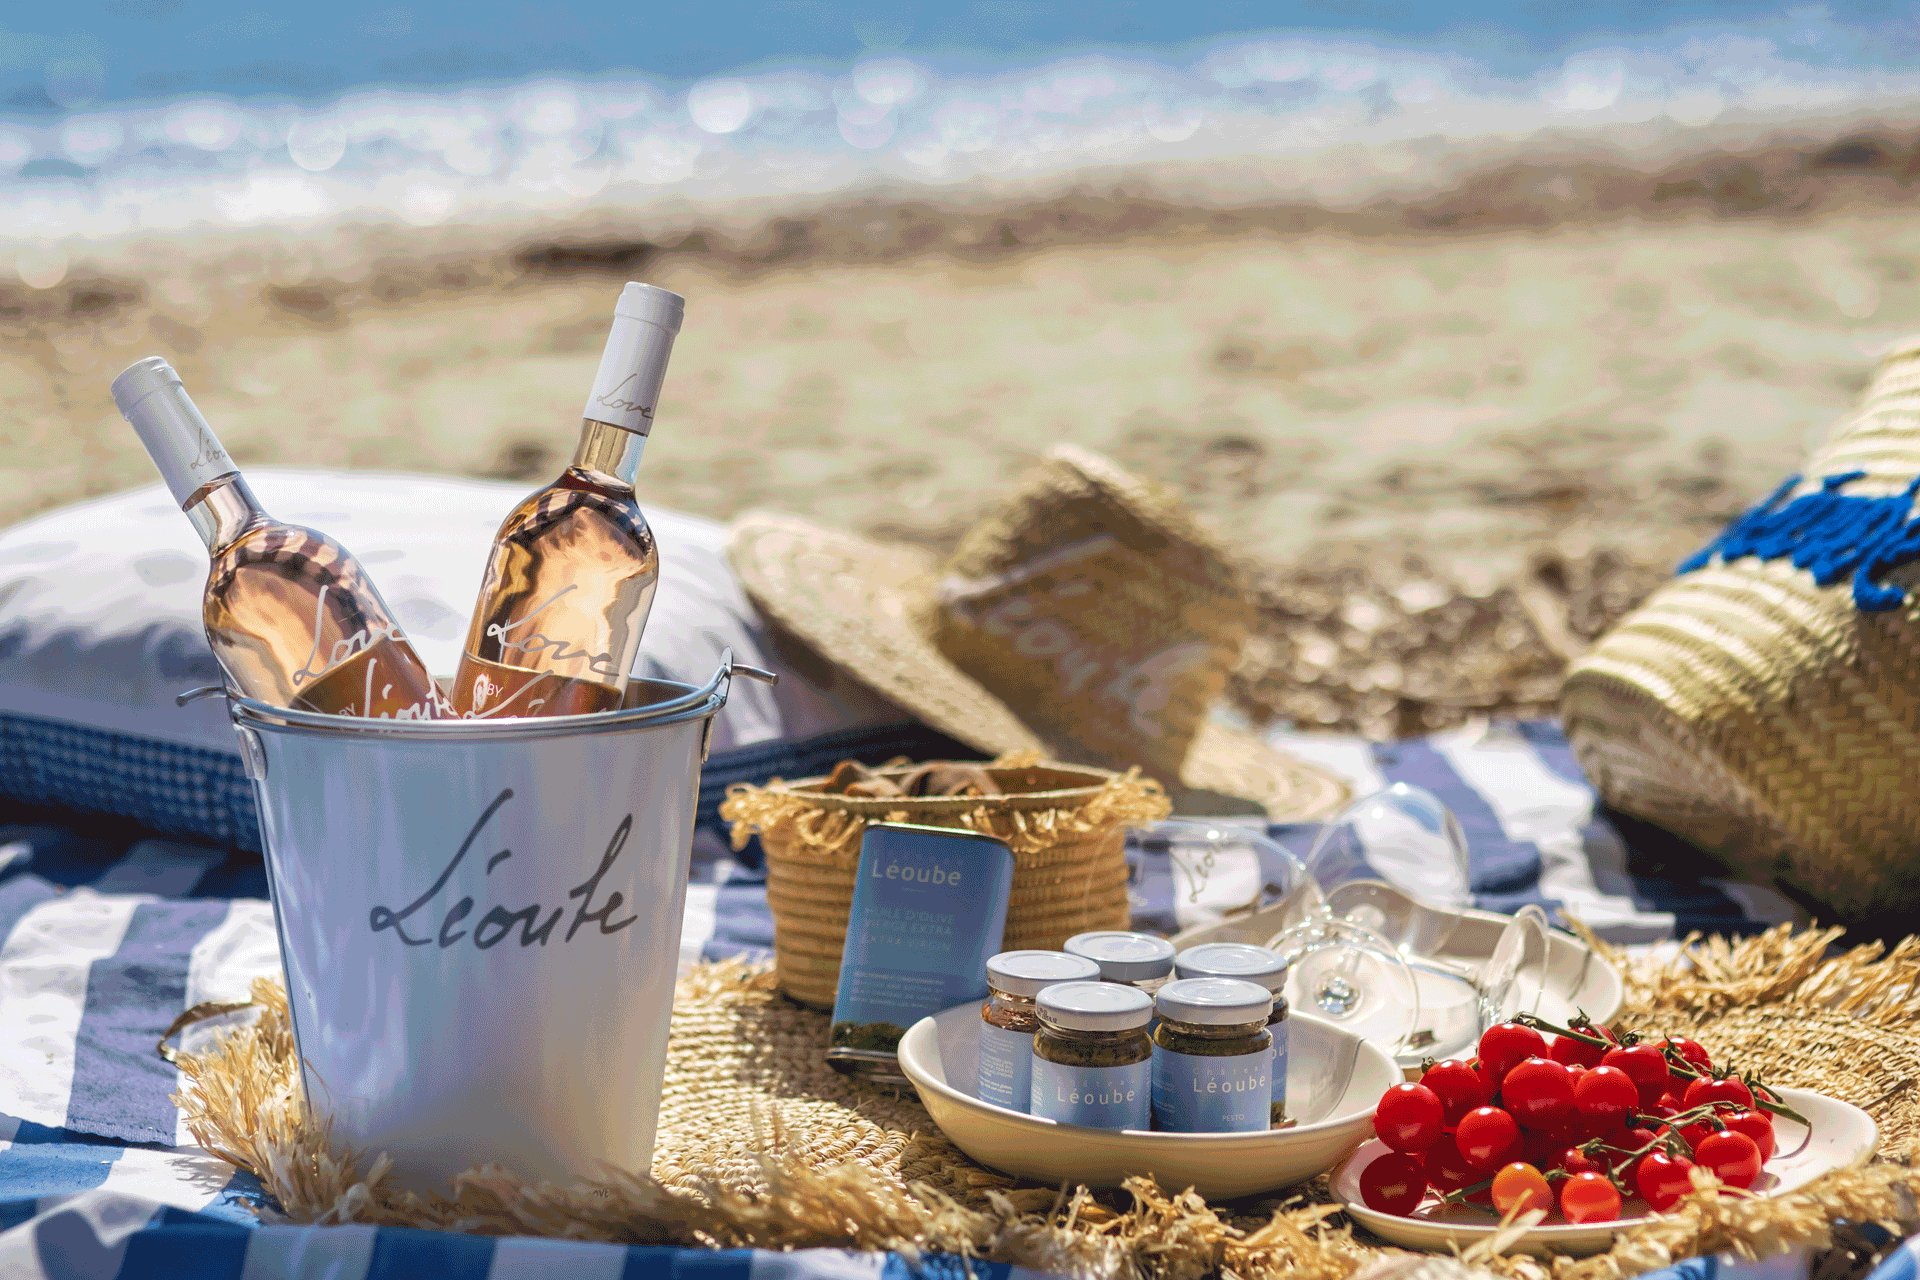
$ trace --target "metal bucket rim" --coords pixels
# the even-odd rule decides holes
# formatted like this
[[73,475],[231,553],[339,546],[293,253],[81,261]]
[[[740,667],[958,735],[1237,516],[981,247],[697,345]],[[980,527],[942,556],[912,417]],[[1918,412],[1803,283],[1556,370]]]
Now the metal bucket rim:
[[729,650],[709,680],[698,687],[674,680],[651,680],[647,682],[685,691],[662,701],[628,709],[571,716],[533,717],[496,720],[392,720],[332,715],[273,705],[227,691],[230,714],[236,726],[257,728],[271,733],[429,741],[520,741],[664,726],[713,716],[727,703],[732,675],[750,670],[734,663]]

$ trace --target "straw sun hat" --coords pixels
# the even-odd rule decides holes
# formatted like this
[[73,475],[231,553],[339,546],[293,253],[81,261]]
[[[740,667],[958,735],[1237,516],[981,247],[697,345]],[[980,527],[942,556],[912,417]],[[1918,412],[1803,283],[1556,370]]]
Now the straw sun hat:
[[744,587],[761,610],[820,656],[932,726],[990,755],[1037,749],[1063,761],[1123,770],[1136,765],[1167,788],[1178,811],[1212,815],[1265,812],[1275,820],[1311,819],[1331,814],[1348,796],[1340,780],[1209,717],[1254,619],[1229,560],[1173,498],[1102,457],[1070,446],[1056,446],[1012,494],[970,528],[944,562],[914,548],[877,543],[791,516],[749,512],[731,530],[729,555]]

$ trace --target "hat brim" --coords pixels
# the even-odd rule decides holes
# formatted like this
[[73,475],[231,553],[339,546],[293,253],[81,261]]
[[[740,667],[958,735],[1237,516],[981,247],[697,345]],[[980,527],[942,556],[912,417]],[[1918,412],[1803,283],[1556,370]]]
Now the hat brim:
[[[1033,748],[1074,763],[1073,743],[1043,741],[1011,708],[946,658],[918,621],[916,584],[926,581],[935,566],[932,557],[914,548],[881,544],[789,515],[749,511],[732,523],[727,554],[744,589],[762,611],[836,667],[940,731],[994,756]],[[1272,747],[1254,735],[1208,719],[1197,732],[1177,779],[1159,778],[1179,812],[1203,817],[1262,811],[1273,821],[1307,821],[1331,816],[1351,797],[1347,784],[1329,772]]]

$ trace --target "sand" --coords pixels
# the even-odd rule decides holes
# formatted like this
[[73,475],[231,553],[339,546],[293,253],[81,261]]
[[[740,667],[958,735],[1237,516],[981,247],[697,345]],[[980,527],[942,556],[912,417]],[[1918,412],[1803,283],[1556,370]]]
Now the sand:
[[[643,473],[643,501],[724,519],[750,507],[773,507],[880,537],[941,547],[1048,442],[1089,445],[1180,489],[1251,565],[1272,623],[1238,690],[1250,714],[1379,731],[1412,730],[1480,707],[1545,705],[1560,663],[1669,565],[1795,467],[1810,438],[1847,410],[1879,346],[1920,324],[1920,226],[1905,212],[1906,155],[1889,144],[1849,200],[1808,160],[1799,187],[1653,175],[1633,201],[1550,207],[1486,195],[1523,189],[1512,175],[1453,196],[1471,214],[1330,214],[1310,229],[1274,210],[1202,215],[1090,195],[987,213],[871,205],[761,226],[736,244],[701,235],[667,246],[574,233],[478,255],[385,233],[359,274],[289,269],[299,256],[174,243],[148,275],[78,270],[52,291],[0,285],[0,502],[17,515],[150,480],[152,468],[113,408],[106,384],[135,357],[167,354],[238,460],[544,478],[565,458],[621,280],[641,277],[686,295],[689,309]],[[1403,654],[1363,677],[1420,617],[1426,634],[1498,656],[1486,673],[1435,669],[1422,685]],[[1461,599],[1487,607],[1442,627],[1440,605]],[[1346,684],[1318,702],[1299,691],[1317,681]]]

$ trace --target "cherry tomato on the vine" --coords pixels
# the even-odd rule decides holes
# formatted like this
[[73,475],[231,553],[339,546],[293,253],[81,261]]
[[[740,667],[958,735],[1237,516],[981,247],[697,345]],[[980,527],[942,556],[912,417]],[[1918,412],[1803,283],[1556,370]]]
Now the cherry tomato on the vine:
[[1583,1137],[1576,1124],[1565,1124],[1549,1129],[1523,1128],[1520,1159],[1543,1170],[1554,1167],[1563,1153],[1580,1142]]
[[1689,1082],[1683,1097],[1683,1108],[1689,1108],[1710,1104],[1727,1103],[1745,1111],[1755,1107],[1752,1092],[1744,1082],[1730,1077],[1718,1079],[1703,1077]]
[[1776,1144],[1772,1121],[1766,1113],[1756,1110],[1744,1110],[1722,1114],[1720,1118],[1729,1130],[1743,1133],[1756,1143],[1764,1162],[1774,1154]]
[[1551,1212],[1554,1201],[1547,1180],[1540,1170],[1524,1162],[1513,1162],[1502,1167],[1492,1180],[1491,1192],[1496,1210],[1504,1217],[1517,1209],[1522,1212],[1533,1209]]
[[1479,1074],[1467,1063],[1457,1060],[1447,1060],[1435,1064],[1424,1072],[1419,1082],[1433,1092],[1439,1099],[1443,1108],[1443,1123],[1451,1129],[1469,1111],[1488,1102],[1490,1096]]
[[1565,1065],[1542,1057],[1530,1057],[1510,1069],[1503,1083],[1502,1095],[1505,1108],[1520,1124],[1533,1129],[1554,1129],[1575,1118],[1574,1087],[1569,1070]]
[[1454,1134],[1460,1151],[1469,1164],[1481,1171],[1497,1168],[1515,1158],[1521,1148],[1519,1126],[1506,1111],[1489,1105],[1471,1110],[1461,1121]]
[[1607,1146],[1613,1149],[1606,1154],[1614,1165],[1616,1175],[1629,1186],[1633,1186],[1640,1161],[1643,1157],[1632,1153],[1642,1151],[1656,1140],[1656,1134],[1647,1128],[1638,1127],[1617,1132],[1607,1138]]
[[1561,1211],[1570,1223],[1581,1223],[1610,1220],[1618,1217],[1622,1203],[1619,1191],[1604,1174],[1596,1171],[1574,1172],[1561,1187],[1560,1198]]
[[1606,1028],[1595,1026],[1588,1028],[1574,1028],[1585,1034],[1603,1039],[1609,1043],[1602,1045],[1592,1045],[1568,1035],[1557,1035],[1551,1043],[1548,1057],[1570,1067],[1577,1065],[1591,1067],[1599,1064],[1608,1047],[1618,1042]]
[[1588,1172],[1604,1175],[1609,1171],[1604,1161],[1604,1153],[1591,1157],[1580,1146],[1571,1146],[1562,1152],[1555,1162],[1556,1167],[1571,1175]]
[[1375,1158],[1361,1173],[1360,1184],[1362,1199],[1367,1206],[1381,1212],[1405,1216],[1418,1206],[1427,1189],[1424,1168],[1415,1157],[1400,1152],[1389,1152]]
[[1601,1065],[1588,1070],[1575,1085],[1574,1102],[1582,1117],[1610,1129],[1623,1123],[1628,1115],[1638,1106],[1639,1096],[1636,1084],[1626,1073],[1617,1067]]
[[1764,1159],[1757,1144],[1745,1134],[1730,1129],[1705,1136],[1695,1147],[1695,1159],[1698,1164],[1709,1169],[1726,1185],[1746,1189],[1759,1177]]
[[1661,1151],[1654,1151],[1641,1160],[1634,1176],[1634,1184],[1640,1195],[1655,1211],[1662,1212],[1670,1208],[1692,1189],[1689,1173],[1694,1166],[1692,1160],[1672,1157]]
[[1665,1037],[1658,1044],[1663,1050],[1670,1047],[1695,1071],[1703,1074],[1709,1071],[1712,1065],[1710,1056],[1705,1048],[1696,1041],[1685,1038]]
[[[1678,1137],[1691,1150],[1696,1149],[1702,1140],[1718,1130],[1710,1119],[1699,1119],[1678,1129]],[[1671,1125],[1661,1125],[1658,1131],[1663,1135],[1671,1130]]]
[[1512,1068],[1530,1057],[1547,1057],[1548,1051],[1545,1040],[1536,1029],[1509,1022],[1490,1027],[1482,1034],[1478,1046],[1478,1054],[1486,1077],[1493,1082],[1496,1089],[1504,1087],[1505,1077]]
[[1635,1083],[1642,1108],[1651,1108],[1658,1104],[1661,1097],[1669,1089],[1670,1073],[1665,1059],[1653,1045],[1644,1043],[1610,1049],[1603,1057],[1601,1065],[1616,1067],[1621,1070]]
[[1429,1185],[1443,1192],[1452,1191],[1482,1180],[1481,1171],[1467,1161],[1458,1146],[1454,1135],[1448,1132],[1425,1151],[1423,1162],[1426,1178]]
[[1476,1057],[1469,1064],[1480,1081],[1483,1095],[1483,1105],[1490,1104],[1498,1096],[1499,1082],[1485,1062]]
[[1387,1089],[1377,1105],[1374,1117],[1374,1129],[1381,1141],[1396,1151],[1413,1152],[1424,1150],[1440,1137],[1444,1130],[1444,1112],[1441,1102],[1432,1090],[1420,1084],[1400,1083]]

